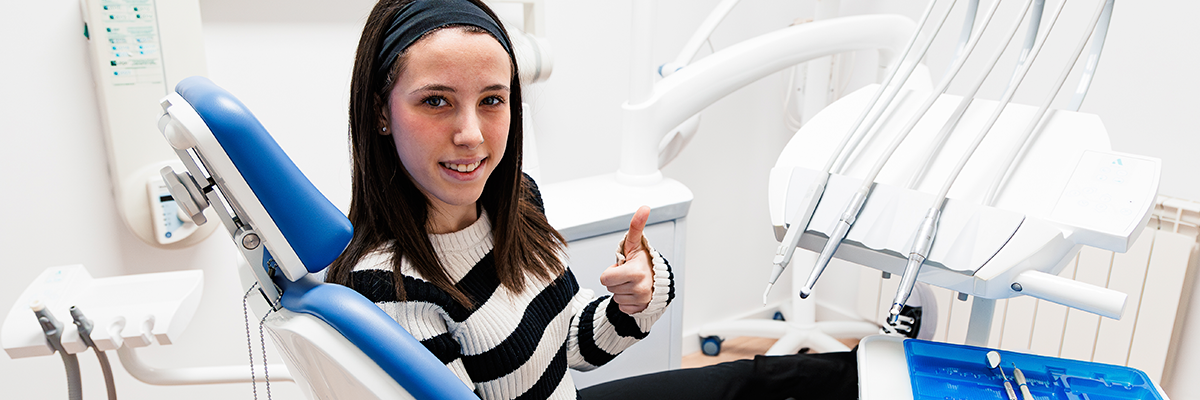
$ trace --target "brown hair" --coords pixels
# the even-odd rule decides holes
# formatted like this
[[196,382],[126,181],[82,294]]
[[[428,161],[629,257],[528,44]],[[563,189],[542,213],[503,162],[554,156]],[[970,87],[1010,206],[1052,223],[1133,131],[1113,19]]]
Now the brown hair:
[[[385,74],[379,72],[377,54],[389,23],[401,8],[414,0],[381,0],[368,16],[358,47],[352,76],[349,114],[352,173],[352,194],[349,218],[354,227],[354,235],[348,247],[330,267],[327,281],[353,287],[350,273],[364,256],[377,250],[391,254],[396,297],[402,302],[406,297],[401,276],[401,260],[407,260],[422,278],[448,293],[458,302],[469,308],[482,299],[470,299],[452,283],[436,255],[426,230],[429,213],[429,201],[410,179],[400,160],[392,138],[380,134],[379,126],[390,88],[403,67],[405,54],[401,54]],[[493,253],[497,275],[502,285],[515,292],[521,292],[528,274],[547,282],[566,270],[558,256],[566,241],[548,222],[539,204],[535,204],[532,183],[524,179],[521,168],[523,134],[522,130],[521,93],[515,60],[510,52],[512,71],[509,100],[510,124],[505,153],[486,183],[477,204],[486,211],[491,223],[494,242]],[[499,24],[499,20],[491,10],[478,0],[470,0]]]

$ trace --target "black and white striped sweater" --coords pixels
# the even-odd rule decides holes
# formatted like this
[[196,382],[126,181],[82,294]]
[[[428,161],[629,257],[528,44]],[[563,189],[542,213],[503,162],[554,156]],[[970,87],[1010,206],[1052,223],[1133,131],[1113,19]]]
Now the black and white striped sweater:
[[651,326],[662,314],[673,297],[673,275],[665,259],[652,249],[655,284],[652,299],[647,309],[633,315],[624,314],[608,296],[596,297],[592,290],[580,288],[570,269],[549,283],[529,278],[523,291],[515,293],[500,285],[494,269],[492,227],[484,212],[472,226],[456,233],[429,235],[433,245],[452,282],[470,298],[481,299],[473,311],[461,306],[446,293],[420,277],[406,261],[401,265],[407,300],[402,302],[395,301],[390,254],[375,252],[363,258],[352,273],[353,286],[395,319],[483,399],[576,399],[576,389],[567,368],[591,370],[610,361],[618,354],[647,335]]

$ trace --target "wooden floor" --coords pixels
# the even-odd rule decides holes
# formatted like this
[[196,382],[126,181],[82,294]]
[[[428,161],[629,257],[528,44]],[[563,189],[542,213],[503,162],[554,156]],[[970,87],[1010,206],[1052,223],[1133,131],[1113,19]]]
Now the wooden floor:
[[[775,343],[776,339],[752,337],[738,337],[729,339],[722,343],[720,355],[714,356],[707,356],[701,352],[697,352],[683,356],[681,360],[681,368],[687,368],[699,367],[742,359],[751,359],[756,355],[765,354],[768,349]],[[849,347],[857,345],[858,339],[838,339]]]

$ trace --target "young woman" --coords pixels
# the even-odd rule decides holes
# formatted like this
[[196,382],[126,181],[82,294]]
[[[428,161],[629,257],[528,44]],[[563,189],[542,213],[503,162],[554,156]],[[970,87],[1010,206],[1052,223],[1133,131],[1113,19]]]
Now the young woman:
[[350,245],[330,269],[328,280],[359,290],[399,322],[483,399],[704,398],[855,398],[858,392],[853,353],[810,356],[765,357],[699,369],[672,371],[613,382],[577,391],[566,368],[588,370],[604,364],[645,335],[673,298],[673,276],[668,262],[641,236],[650,209],[637,209],[625,239],[617,247],[617,261],[599,277],[612,295],[599,296],[579,286],[564,262],[564,238],[547,223],[536,184],[521,172],[521,92],[511,45],[495,15],[478,0],[381,0],[370,13],[358,49],[351,85],[350,134],[353,171],[350,219],[356,229]]
[[573,399],[577,393],[566,368],[590,369],[605,363],[648,333],[671,299],[673,282],[668,263],[641,238],[649,208],[636,211],[627,240],[618,247],[620,261],[602,273],[601,281],[614,295],[599,297],[579,287],[563,258],[564,239],[546,221],[536,184],[521,172],[521,93],[511,46],[494,14],[479,2],[464,0],[384,1],[379,2],[368,18],[355,63],[351,94],[352,202],[349,218],[356,228],[352,243],[331,268],[328,280],[354,288],[382,307],[484,399],[538,398]]

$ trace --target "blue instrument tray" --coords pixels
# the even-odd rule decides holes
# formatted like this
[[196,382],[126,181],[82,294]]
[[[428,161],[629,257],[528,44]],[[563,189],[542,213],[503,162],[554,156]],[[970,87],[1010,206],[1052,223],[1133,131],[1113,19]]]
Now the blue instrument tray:
[[[1001,356],[1001,365],[1019,399],[1023,398],[1013,375],[1013,365],[1021,369],[1027,380],[1027,387],[1036,399],[1063,400],[1163,400],[1155,386],[1143,371],[1127,367],[996,350]],[[1007,399],[1002,379],[997,371],[988,367],[986,354],[994,349],[918,340],[906,340],[904,343],[914,400]]]

